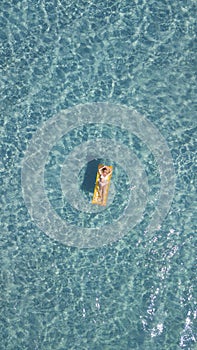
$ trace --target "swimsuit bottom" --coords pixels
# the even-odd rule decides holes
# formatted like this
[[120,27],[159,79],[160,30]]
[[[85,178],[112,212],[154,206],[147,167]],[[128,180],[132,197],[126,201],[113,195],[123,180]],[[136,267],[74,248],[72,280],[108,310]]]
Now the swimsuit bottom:
[[99,181],[99,186],[103,187],[107,185],[108,183],[108,181],[104,182]]

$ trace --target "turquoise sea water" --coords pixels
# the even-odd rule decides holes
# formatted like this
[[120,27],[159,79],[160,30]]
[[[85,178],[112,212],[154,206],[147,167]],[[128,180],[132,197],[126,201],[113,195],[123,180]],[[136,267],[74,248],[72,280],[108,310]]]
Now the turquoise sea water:
[[[13,350],[25,349],[62,350],[162,350],[195,349],[197,336],[196,273],[195,173],[195,142],[196,120],[195,104],[196,74],[196,2],[192,0],[134,1],[76,1],[31,1],[2,0],[0,6],[0,81],[1,101],[0,128],[1,132],[0,165],[1,237],[0,242],[1,278],[0,349]],[[91,202],[93,180],[91,173],[98,162],[107,162],[115,166],[107,208],[92,207]],[[28,149],[33,150],[32,165],[24,171],[24,162]],[[157,223],[157,214],[162,216],[156,231],[148,230],[152,217]],[[39,196],[44,190],[51,212]],[[66,222],[68,226],[64,232],[61,227]],[[52,223],[53,215],[60,220]],[[52,129],[44,127],[54,122]],[[44,172],[43,180],[37,169]]]

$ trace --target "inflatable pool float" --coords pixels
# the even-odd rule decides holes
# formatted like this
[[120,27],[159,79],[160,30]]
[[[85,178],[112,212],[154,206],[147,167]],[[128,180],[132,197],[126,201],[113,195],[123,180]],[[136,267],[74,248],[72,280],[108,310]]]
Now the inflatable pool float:
[[93,197],[92,202],[94,204],[103,205],[104,207],[107,203],[108,194],[111,180],[113,167],[112,166],[108,166],[101,164],[99,164],[98,167],[97,175],[96,176],[96,180],[95,184]]

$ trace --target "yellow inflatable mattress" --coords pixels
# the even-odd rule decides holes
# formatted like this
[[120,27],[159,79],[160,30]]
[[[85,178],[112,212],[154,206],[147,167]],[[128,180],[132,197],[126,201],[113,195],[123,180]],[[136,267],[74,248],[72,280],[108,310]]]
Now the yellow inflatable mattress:
[[107,203],[108,194],[109,190],[110,182],[111,180],[113,167],[111,166],[106,166],[102,164],[99,164],[98,166],[98,170],[97,172],[95,185],[93,199],[91,203],[105,206]]

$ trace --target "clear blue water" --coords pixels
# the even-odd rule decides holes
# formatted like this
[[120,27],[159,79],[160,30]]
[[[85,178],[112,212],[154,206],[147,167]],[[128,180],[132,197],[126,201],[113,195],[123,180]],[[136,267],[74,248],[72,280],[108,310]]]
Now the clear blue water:
[[[0,110],[1,147],[0,158],[1,267],[0,271],[1,287],[0,342],[2,350],[37,349],[78,350],[160,350],[195,349],[197,336],[196,274],[195,173],[195,145],[196,117],[195,105],[196,73],[196,2],[192,0],[134,1],[69,1],[31,1],[2,0],[0,6]],[[68,236],[65,243],[65,232],[56,232],[56,226],[50,226],[53,216],[46,216],[46,208],[31,188],[41,189],[41,182],[33,183],[33,172],[39,166],[32,162],[32,182],[26,182],[30,195],[28,203],[24,196],[25,173],[21,175],[27,151],[32,144],[37,146],[34,151],[38,161],[48,146],[49,150],[43,162],[44,176],[43,185],[49,204],[61,222],[68,222]],[[113,163],[114,171],[108,206],[104,208],[91,207],[90,177],[86,178],[88,166],[95,160]],[[31,204],[37,200],[39,214],[45,209],[43,219],[46,230],[32,218]],[[53,129],[46,142],[44,127],[56,118],[56,131],[63,135],[56,140]],[[163,216],[156,231],[146,230],[155,212]],[[124,109],[118,121],[113,105]],[[173,182],[170,158],[172,157],[176,183]],[[32,141],[39,130],[40,146]],[[167,217],[163,213],[162,204],[169,205]],[[71,170],[78,166],[80,171],[74,176]],[[161,204],[159,194],[164,186]],[[87,113],[82,113],[87,103]],[[91,242],[91,233],[96,235]],[[137,220],[133,227],[131,220]],[[55,232],[47,232],[53,227]]]

